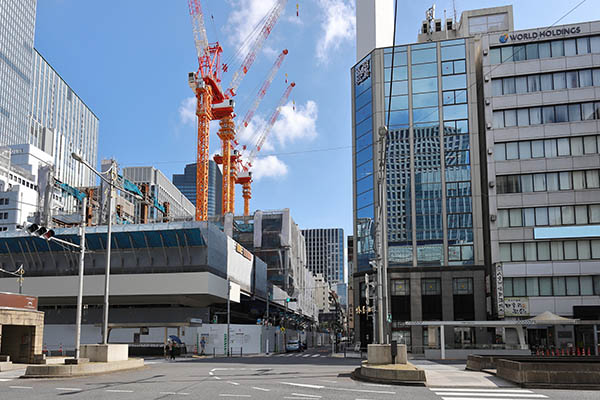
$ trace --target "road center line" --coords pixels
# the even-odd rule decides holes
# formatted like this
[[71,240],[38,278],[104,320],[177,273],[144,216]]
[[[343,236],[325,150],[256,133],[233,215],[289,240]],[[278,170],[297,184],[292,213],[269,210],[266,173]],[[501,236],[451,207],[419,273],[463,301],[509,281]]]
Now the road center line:
[[267,392],[271,390],[269,389],[268,389],[257,387],[252,387],[252,389],[263,391]]
[[215,379],[220,380],[221,380],[221,378],[217,376],[214,376]]
[[386,391],[366,390],[357,389],[341,388],[331,388],[325,387],[325,389],[341,391],[357,392],[364,393],[386,394],[396,394],[396,392]]
[[9,386],[9,388],[14,389],[33,389],[33,387],[19,386]]
[[238,386],[239,384],[239,383],[231,381],[228,381],[229,384],[230,382],[230,384]]
[[442,396],[463,396],[463,398],[469,398],[464,396],[494,397],[499,397],[514,398],[516,397],[520,399],[541,398],[547,398],[547,396],[540,394],[531,394],[499,393],[485,393],[485,390],[478,392],[442,392],[436,391],[435,394]]
[[65,388],[57,387],[56,390],[63,391],[80,391],[83,389],[79,388]]
[[219,394],[219,397],[251,397],[250,395],[242,394]]
[[120,393],[133,393],[133,390],[124,390],[112,389],[108,389],[107,392]]
[[317,385],[304,384],[296,383],[284,382],[280,382],[281,384],[293,386],[303,387],[317,389],[323,389],[324,387],[325,386]]
[[296,393],[292,393],[292,396],[296,396],[312,398],[320,398],[323,396],[315,395],[306,394]]

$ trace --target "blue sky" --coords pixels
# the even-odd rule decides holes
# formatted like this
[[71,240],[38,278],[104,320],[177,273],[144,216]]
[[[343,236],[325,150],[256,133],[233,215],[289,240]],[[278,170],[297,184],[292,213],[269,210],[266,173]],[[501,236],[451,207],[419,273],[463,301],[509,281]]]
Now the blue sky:
[[[154,165],[171,179],[173,173],[182,173],[185,164],[195,162],[197,134],[190,99],[193,95],[187,84],[187,73],[198,68],[186,0],[136,0],[118,1],[38,0],[35,46],[100,119],[99,144],[99,159],[113,157],[123,166]],[[354,0],[299,0],[299,17],[296,17],[296,1],[289,0],[285,11],[238,91],[237,111],[241,118],[278,54],[286,47],[290,52],[244,137],[249,138],[269,116],[286,87],[284,74],[297,83],[267,144],[261,152],[265,159],[257,160],[251,210],[289,208],[296,223],[302,228],[342,227],[347,235],[352,233],[352,206],[350,69],[355,62],[355,43]],[[224,48],[224,59],[230,59],[246,35],[266,12],[274,0],[203,0],[209,41],[220,41]],[[521,0],[514,3],[515,29],[551,25],[582,0]],[[400,2],[397,43],[414,43],[421,22],[431,2]],[[589,0],[562,20],[560,24],[600,19],[598,0]],[[510,4],[504,0],[456,0],[457,15],[463,10]],[[452,0],[436,1],[438,17],[446,9],[452,14]],[[214,128],[211,132],[210,154],[218,153],[220,145]],[[244,208],[239,188],[236,197],[236,210],[240,214]],[[224,76],[225,84],[232,77]]]

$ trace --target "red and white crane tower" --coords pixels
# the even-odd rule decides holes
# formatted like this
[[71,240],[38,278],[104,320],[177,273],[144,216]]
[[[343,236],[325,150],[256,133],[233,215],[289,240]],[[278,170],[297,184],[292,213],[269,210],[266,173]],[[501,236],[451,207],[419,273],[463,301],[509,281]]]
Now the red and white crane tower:
[[291,82],[286,89],[280,100],[278,105],[274,111],[257,139],[255,147],[251,151],[245,163],[242,162],[242,169],[237,178],[236,183],[241,184],[243,189],[244,207],[244,215],[249,216],[249,202],[251,198],[251,192],[252,174],[250,170],[252,167],[257,154],[261,149],[271,132],[274,125],[278,118],[282,108],[287,101],[292,90],[295,86],[295,82]]
[[198,59],[199,67],[197,72],[188,73],[188,83],[196,95],[197,103],[196,112],[198,119],[197,161],[196,184],[196,206],[195,221],[207,221],[208,213],[209,140],[209,124],[211,120],[218,119],[219,115],[213,112],[213,103],[221,103],[226,99],[221,87],[221,65],[220,60],[222,49],[218,42],[210,44],[207,37],[201,5],[199,0],[188,0],[189,11],[191,16],[196,50]]

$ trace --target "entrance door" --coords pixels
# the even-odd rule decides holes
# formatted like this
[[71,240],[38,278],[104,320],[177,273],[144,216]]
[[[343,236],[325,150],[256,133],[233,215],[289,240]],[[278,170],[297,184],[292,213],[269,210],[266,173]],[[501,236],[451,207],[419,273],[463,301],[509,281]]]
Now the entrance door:
[[10,356],[11,361],[19,363],[29,363],[33,357],[32,347],[34,327],[32,326],[6,325],[2,325],[2,333],[0,350],[0,354]]

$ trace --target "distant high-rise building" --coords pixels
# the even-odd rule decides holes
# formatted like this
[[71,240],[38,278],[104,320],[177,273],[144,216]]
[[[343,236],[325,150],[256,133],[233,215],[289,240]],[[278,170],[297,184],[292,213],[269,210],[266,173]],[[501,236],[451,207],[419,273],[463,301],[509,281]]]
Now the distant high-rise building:
[[[217,164],[213,160],[209,160],[209,167],[208,200],[208,216],[215,216],[221,214],[222,206],[222,174]],[[181,192],[189,200],[195,205],[196,203],[196,164],[186,164],[183,174],[173,174],[172,182]]]
[[54,177],[60,181],[76,187],[91,186],[95,184],[97,178],[91,170],[72,158],[71,153],[76,152],[88,163],[93,166],[97,166],[98,136],[99,119],[83,101],[42,56],[38,51],[34,49],[33,66],[33,79],[31,103],[30,143],[43,150],[54,158]]
[[[138,185],[145,184],[149,184],[149,191],[151,196],[156,199],[157,203],[162,206],[164,202],[168,202],[170,206],[169,217],[170,221],[177,220],[191,220],[195,214],[195,207],[165,175],[159,170],[150,166],[145,167],[129,167],[123,168],[123,177]],[[162,217],[161,212],[154,207],[150,207],[148,217],[149,221],[162,221]],[[136,201],[135,210],[135,216],[139,215],[140,204]],[[102,164],[103,171],[109,168],[109,164],[105,160]]]
[[35,16],[36,10],[36,0],[5,0],[0,3],[0,140],[1,146],[31,143],[29,126],[30,108],[30,101],[32,89],[32,68],[34,53]]
[[344,267],[344,234],[343,229],[337,228],[331,228],[329,229],[307,229],[302,231],[306,241],[307,263],[307,267],[315,274],[322,274],[325,280],[332,285],[345,282]]

